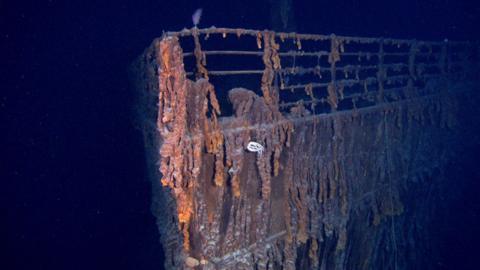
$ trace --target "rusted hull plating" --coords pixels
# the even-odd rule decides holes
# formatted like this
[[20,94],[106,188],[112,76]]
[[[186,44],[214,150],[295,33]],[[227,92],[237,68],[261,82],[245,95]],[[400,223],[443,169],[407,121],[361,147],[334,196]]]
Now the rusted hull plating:
[[[428,232],[429,216],[436,210],[432,208],[442,188],[442,174],[429,177],[454,155],[456,129],[461,93],[452,94],[446,81],[430,85],[435,91],[421,97],[406,98],[398,102],[384,103],[383,85],[386,75],[380,61],[378,79],[377,106],[334,113],[339,97],[334,70],[342,51],[341,42],[333,42],[329,59],[332,66],[331,83],[327,85],[329,103],[333,113],[312,116],[302,104],[296,104],[288,114],[280,112],[278,89],[272,89],[274,74],[281,69],[274,34],[268,31],[262,36],[265,68],[261,82],[262,96],[243,88],[230,89],[228,96],[234,111],[234,116],[219,118],[220,108],[213,85],[208,80],[208,72],[201,61],[197,61],[198,80],[194,82],[188,79],[184,68],[183,55],[177,36],[169,35],[156,41],[140,61],[143,69],[150,65],[148,58],[154,58],[158,69],[145,75],[143,80],[155,81],[158,85],[149,85],[149,91],[158,91],[157,128],[159,135],[159,155],[161,179],[154,179],[163,186],[154,191],[159,224],[166,255],[165,266],[170,269],[402,269],[419,267],[432,268],[426,259],[416,255],[429,249],[427,244],[420,241]],[[246,150],[249,142],[257,142],[265,148],[260,153]],[[205,57],[197,46],[195,56]]]

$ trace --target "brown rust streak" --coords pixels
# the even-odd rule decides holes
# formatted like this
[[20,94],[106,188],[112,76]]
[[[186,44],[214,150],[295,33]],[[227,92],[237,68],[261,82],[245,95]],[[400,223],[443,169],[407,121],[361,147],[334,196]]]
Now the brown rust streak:
[[264,50],[263,60],[265,67],[262,78],[261,85],[263,96],[267,105],[277,105],[279,97],[277,91],[272,86],[273,81],[275,72],[281,69],[280,58],[278,54],[279,45],[275,41],[275,36],[274,32],[265,31],[264,33],[263,31]]
[[[160,170],[162,174],[162,186],[170,188],[177,205],[178,228],[183,236],[183,249],[187,252],[191,251],[190,235],[195,229],[191,225],[195,218],[194,213],[199,206],[194,204],[195,193],[205,182],[200,179],[202,163],[205,154],[213,154],[215,165],[214,185],[219,186],[224,186],[225,178],[225,173],[223,161],[224,153],[223,147],[224,141],[218,120],[220,113],[220,107],[212,84],[203,78],[193,82],[187,79],[183,64],[183,53],[176,37],[169,37],[155,44],[159,68],[158,72],[159,92],[157,125],[162,141],[160,149]],[[204,134],[203,138],[189,139],[188,134]]]
[[170,187],[177,203],[177,212],[179,224],[179,229],[183,232],[184,240],[184,249],[189,251],[189,226],[193,210],[192,203],[192,185],[184,177],[183,169],[185,164],[184,153],[186,142],[184,138],[187,131],[186,121],[187,117],[186,102],[187,84],[185,72],[183,66],[182,51],[178,43],[178,38],[168,38],[156,44],[157,55],[157,59],[160,64],[159,69],[159,108],[157,122],[157,127],[164,141],[160,149],[161,161],[160,170],[162,174],[162,185]]
[[204,52],[202,52],[201,45],[199,39],[198,28],[194,28],[192,34],[193,32],[193,36],[195,45],[194,53],[196,60],[197,73],[196,76],[197,79],[202,78],[204,78],[208,80],[208,72],[206,68],[205,69],[206,63],[206,56]]

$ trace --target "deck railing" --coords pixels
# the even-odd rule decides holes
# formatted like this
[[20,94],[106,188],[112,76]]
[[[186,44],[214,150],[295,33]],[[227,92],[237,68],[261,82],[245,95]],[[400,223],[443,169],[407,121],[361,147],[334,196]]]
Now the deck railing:
[[226,92],[233,87],[242,87],[259,92],[271,91],[274,96],[273,102],[277,103],[281,111],[289,111],[294,107],[302,107],[307,114],[315,114],[354,109],[376,105],[386,102],[433,94],[439,89],[432,89],[430,82],[447,79],[455,79],[460,80],[468,76],[472,66],[472,61],[476,56],[476,46],[466,42],[445,41],[428,41],[382,38],[372,38],[330,35],[319,35],[223,28],[213,28],[205,29],[189,28],[178,32],[166,32],[162,38],[174,36],[179,37],[183,51],[186,74],[191,78],[208,78],[213,81],[220,99],[226,99]]

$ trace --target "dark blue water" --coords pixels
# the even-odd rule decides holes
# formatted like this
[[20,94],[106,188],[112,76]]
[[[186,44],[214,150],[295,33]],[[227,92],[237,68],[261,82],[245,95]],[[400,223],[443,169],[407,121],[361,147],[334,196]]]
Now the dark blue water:
[[[191,26],[191,13],[200,6],[205,10],[199,27],[218,26],[263,29],[270,27],[269,0],[245,1],[141,1],[64,1],[49,0],[45,1],[0,1],[0,43],[1,51],[0,98],[2,145],[0,200],[0,244],[4,246],[0,262],[0,269],[161,269],[162,252],[154,219],[150,212],[150,185],[146,179],[141,138],[132,115],[134,94],[129,87],[127,69],[132,60],[164,30],[176,30]],[[480,23],[480,7],[472,1],[434,0],[420,1],[295,1],[293,8],[297,32],[367,36],[379,36],[441,40],[445,39],[478,40],[475,29]],[[451,207],[457,210],[449,224],[461,226],[445,233],[445,261],[442,265],[447,269],[472,269],[474,250],[479,239],[477,230],[479,207],[475,188],[463,201]],[[468,177],[476,177],[472,169]]]

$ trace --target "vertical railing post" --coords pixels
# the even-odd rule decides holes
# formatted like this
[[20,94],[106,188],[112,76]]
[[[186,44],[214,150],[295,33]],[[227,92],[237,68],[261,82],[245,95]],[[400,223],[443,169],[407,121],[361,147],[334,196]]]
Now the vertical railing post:
[[417,79],[415,65],[416,54],[418,50],[418,45],[416,40],[412,40],[414,41],[410,44],[409,58],[408,62],[409,76],[407,87],[405,92],[406,94],[406,98],[410,98],[411,97],[415,94],[414,91],[414,81]]
[[206,64],[206,56],[204,52],[202,52],[201,45],[199,39],[199,35],[198,28],[194,26],[192,33],[192,34],[194,41],[195,46],[194,50],[194,54],[196,61],[197,72],[196,73],[196,78],[197,80],[201,78],[209,79],[207,69],[205,68]]
[[262,58],[265,67],[262,76],[261,83],[261,87],[262,93],[266,103],[270,106],[278,106],[279,100],[279,95],[278,88],[273,87],[273,83],[275,76],[281,68],[280,58],[278,53],[279,47],[275,40],[275,33],[270,31],[264,31],[263,34],[264,48],[264,52]]
[[409,72],[410,76],[412,79],[416,79],[415,68],[415,61],[417,49],[417,42],[415,41],[414,40],[410,47],[409,56]]
[[384,41],[382,37],[379,42],[378,61],[378,70],[377,74],[378,88],[377,103],[381,103],[384,102],[384,82],[386,78],[386,73],[384,65]]
[[340,42],[333,33],[330,37],[331,45],[330,52],[328,60],[331,66],[330,67],[331,81],[328,86],[327,88],[328,94],[328,103],[330,104],[332,112],[336,111],[338,106],[338,99],[336,91],[336,62],[340,60],[340,55],[339,48]]
[[447,40],[445,40],[442,45],[441,50],[439,61],[439,66],[441,74],[445,77],[447,74]]
[[473,61],[474,57],[474,48],[473,44],[469,43],[463,45],[463,50],[460,54],[462,66],[461,71],[461,75],[460,79],[464,79],[463,80],[468,78],[472,69],[471,69],[474,63]]

